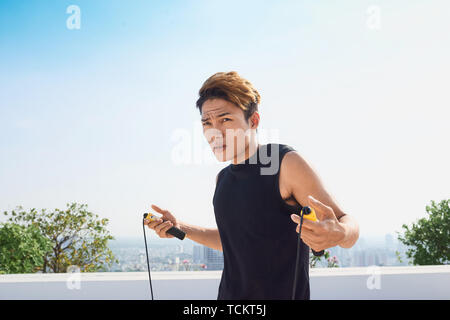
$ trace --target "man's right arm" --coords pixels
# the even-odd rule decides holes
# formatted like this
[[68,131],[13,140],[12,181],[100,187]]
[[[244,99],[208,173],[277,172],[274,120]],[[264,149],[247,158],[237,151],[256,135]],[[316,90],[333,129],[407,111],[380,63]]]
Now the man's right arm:
[[186,233],[186,237],[198,243],[213,249],[217,250],[222,251],[222,246],[220,236],[218,229],[214,228],[207,228],[193,225],[180,221],[180,228]]

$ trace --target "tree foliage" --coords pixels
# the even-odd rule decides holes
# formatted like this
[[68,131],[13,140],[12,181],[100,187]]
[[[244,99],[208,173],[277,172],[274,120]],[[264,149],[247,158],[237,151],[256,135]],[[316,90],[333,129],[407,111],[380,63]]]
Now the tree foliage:
[[449,200],[443,200],[437,204],[432,199],[431,206],[426,205],[427,217],[420,219],[410,227],[404,224],[402,226],[404,233],[397,238],[408,247],[406,254],[408,258],[410,258],[413,265],[436,265],[449,264],[450,260],[450,213]]
[[5,215],[9,216],[9,221],[27,227],[31,225],[37,226],[42,234],[51,242],[51,251],[43,256],[43,262],[41,270],[45,273],[48,272],[67,272],[67,268],[72,265],[79,267],[81,272],[92,272],[103,271],[117,261],[108,246],[108,241],[114,239],[106,228],[109,219],[99,219],[98,215],[92,213],[87,210],[87,204],[81,204],[73,203],[68,205],[66,210],[56,209],[50,212],[44,209],[39,212],[34,208],[27,212],[20,206],[15,210],[10,213],[4,212]]
[[31,225],[27,227],[12,223],[2,223],[0,226],[0,273],[30,273],[40,271],[43,265],[45,255],[51,251],[51,241],[41,234],[39,228],[35,225]]

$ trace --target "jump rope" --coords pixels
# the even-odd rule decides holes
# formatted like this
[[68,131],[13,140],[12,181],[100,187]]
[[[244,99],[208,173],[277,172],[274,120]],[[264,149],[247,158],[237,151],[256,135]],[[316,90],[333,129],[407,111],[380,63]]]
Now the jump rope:
[[[144,213],[143,216],[143,230],[145,246],[146,256],[147,260],[147,264],[149,279],[150,289],[151,295],[151,299],[154,300],[153,293],[151,277],[149,258],[147,244],[145,228],[145,220],[151,221],[155,221],[159,218],[157,216],[150,213]],[[175,227],[171,227],[170,229],[166,231],[166,233],[170,234],[179,239],[182,240],[185,238],[186,233],[181,230],[180,229]]]
[[[300,216],[299,231],[298,237],[296,259],[294,279],[292,296],[292,300],[295,300],[295,296],[297,283],[298,270],[301,251],[301,235],[303,220],[304,218],[313,221],[317,221],[317,217],[315,213],[314,209],[307,206],[303,206],[300,212]],[[158,219],[158,217],[150,213],[144,213],[143,218],[143,230],[148,271],[151,296],[151,299],[154,300],[153,293],[150,267],[148,251],[146,236],[145,225],[145,220],[154,221]],[[175,227],[171,227],[166,233],[170,234],[179,239],[182,240],[185,238],[186,233],[179,229]],[[312,251],[315,256],[321,256],[324,254],[324,250],[317,252],[313,250]]]
[[[292,296],[292,300],[295,300],[295,296],[297,283],[298,270],[301,250],[301,235],[303,220],[304,218],[312,221],[316,221],[318,220],[315,212],[314,209],[307,206],[303,206],[300,212],[300,217],[299,230],[297,246],[296,260],[295,269],[293,289]],[[317,256],[321,256],[324,254],[324,250],[317,252],[313,250],[312,249],[313,255]]]

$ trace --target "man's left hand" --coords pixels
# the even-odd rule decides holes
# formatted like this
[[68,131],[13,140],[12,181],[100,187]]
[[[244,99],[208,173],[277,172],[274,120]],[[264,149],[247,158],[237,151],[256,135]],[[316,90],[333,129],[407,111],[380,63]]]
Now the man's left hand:
[[[309,206],[315,210],[318,221],[311,221],[303,217],[303,223],[302,227],[301,238],[305,244],[306,244],[313,250],[318,252],[325,249],[339,245],[345,237],[345,229],[337,219],[335,214],[332,208],[324,204],[311,196],[308,196]],[[292,214],[291,219],[298,224],[296,230],[298,234],[299,231],[300,215]]]

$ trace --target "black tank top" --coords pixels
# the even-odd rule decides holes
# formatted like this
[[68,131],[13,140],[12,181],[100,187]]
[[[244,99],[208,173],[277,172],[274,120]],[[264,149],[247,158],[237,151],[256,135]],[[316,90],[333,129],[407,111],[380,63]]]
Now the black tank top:
[[[259,146],[257,150],[251,157],[236,165],[231,164],[220,171],[213,199],[215,217],[221,240],[224,258],[224,265],[218,293],[218,300],[240,300],[275,299],[290,300],[292,296],[298,237],[295,224],[289,216],[293,213],[299,214],[302,205],[291,206],[282,199],[279,188],[279,168],[284,155],[295,148],[282,144],[268,144]],[[301,241],[301,253],[295,299],[310,300],[309,273],[309,247]]]

